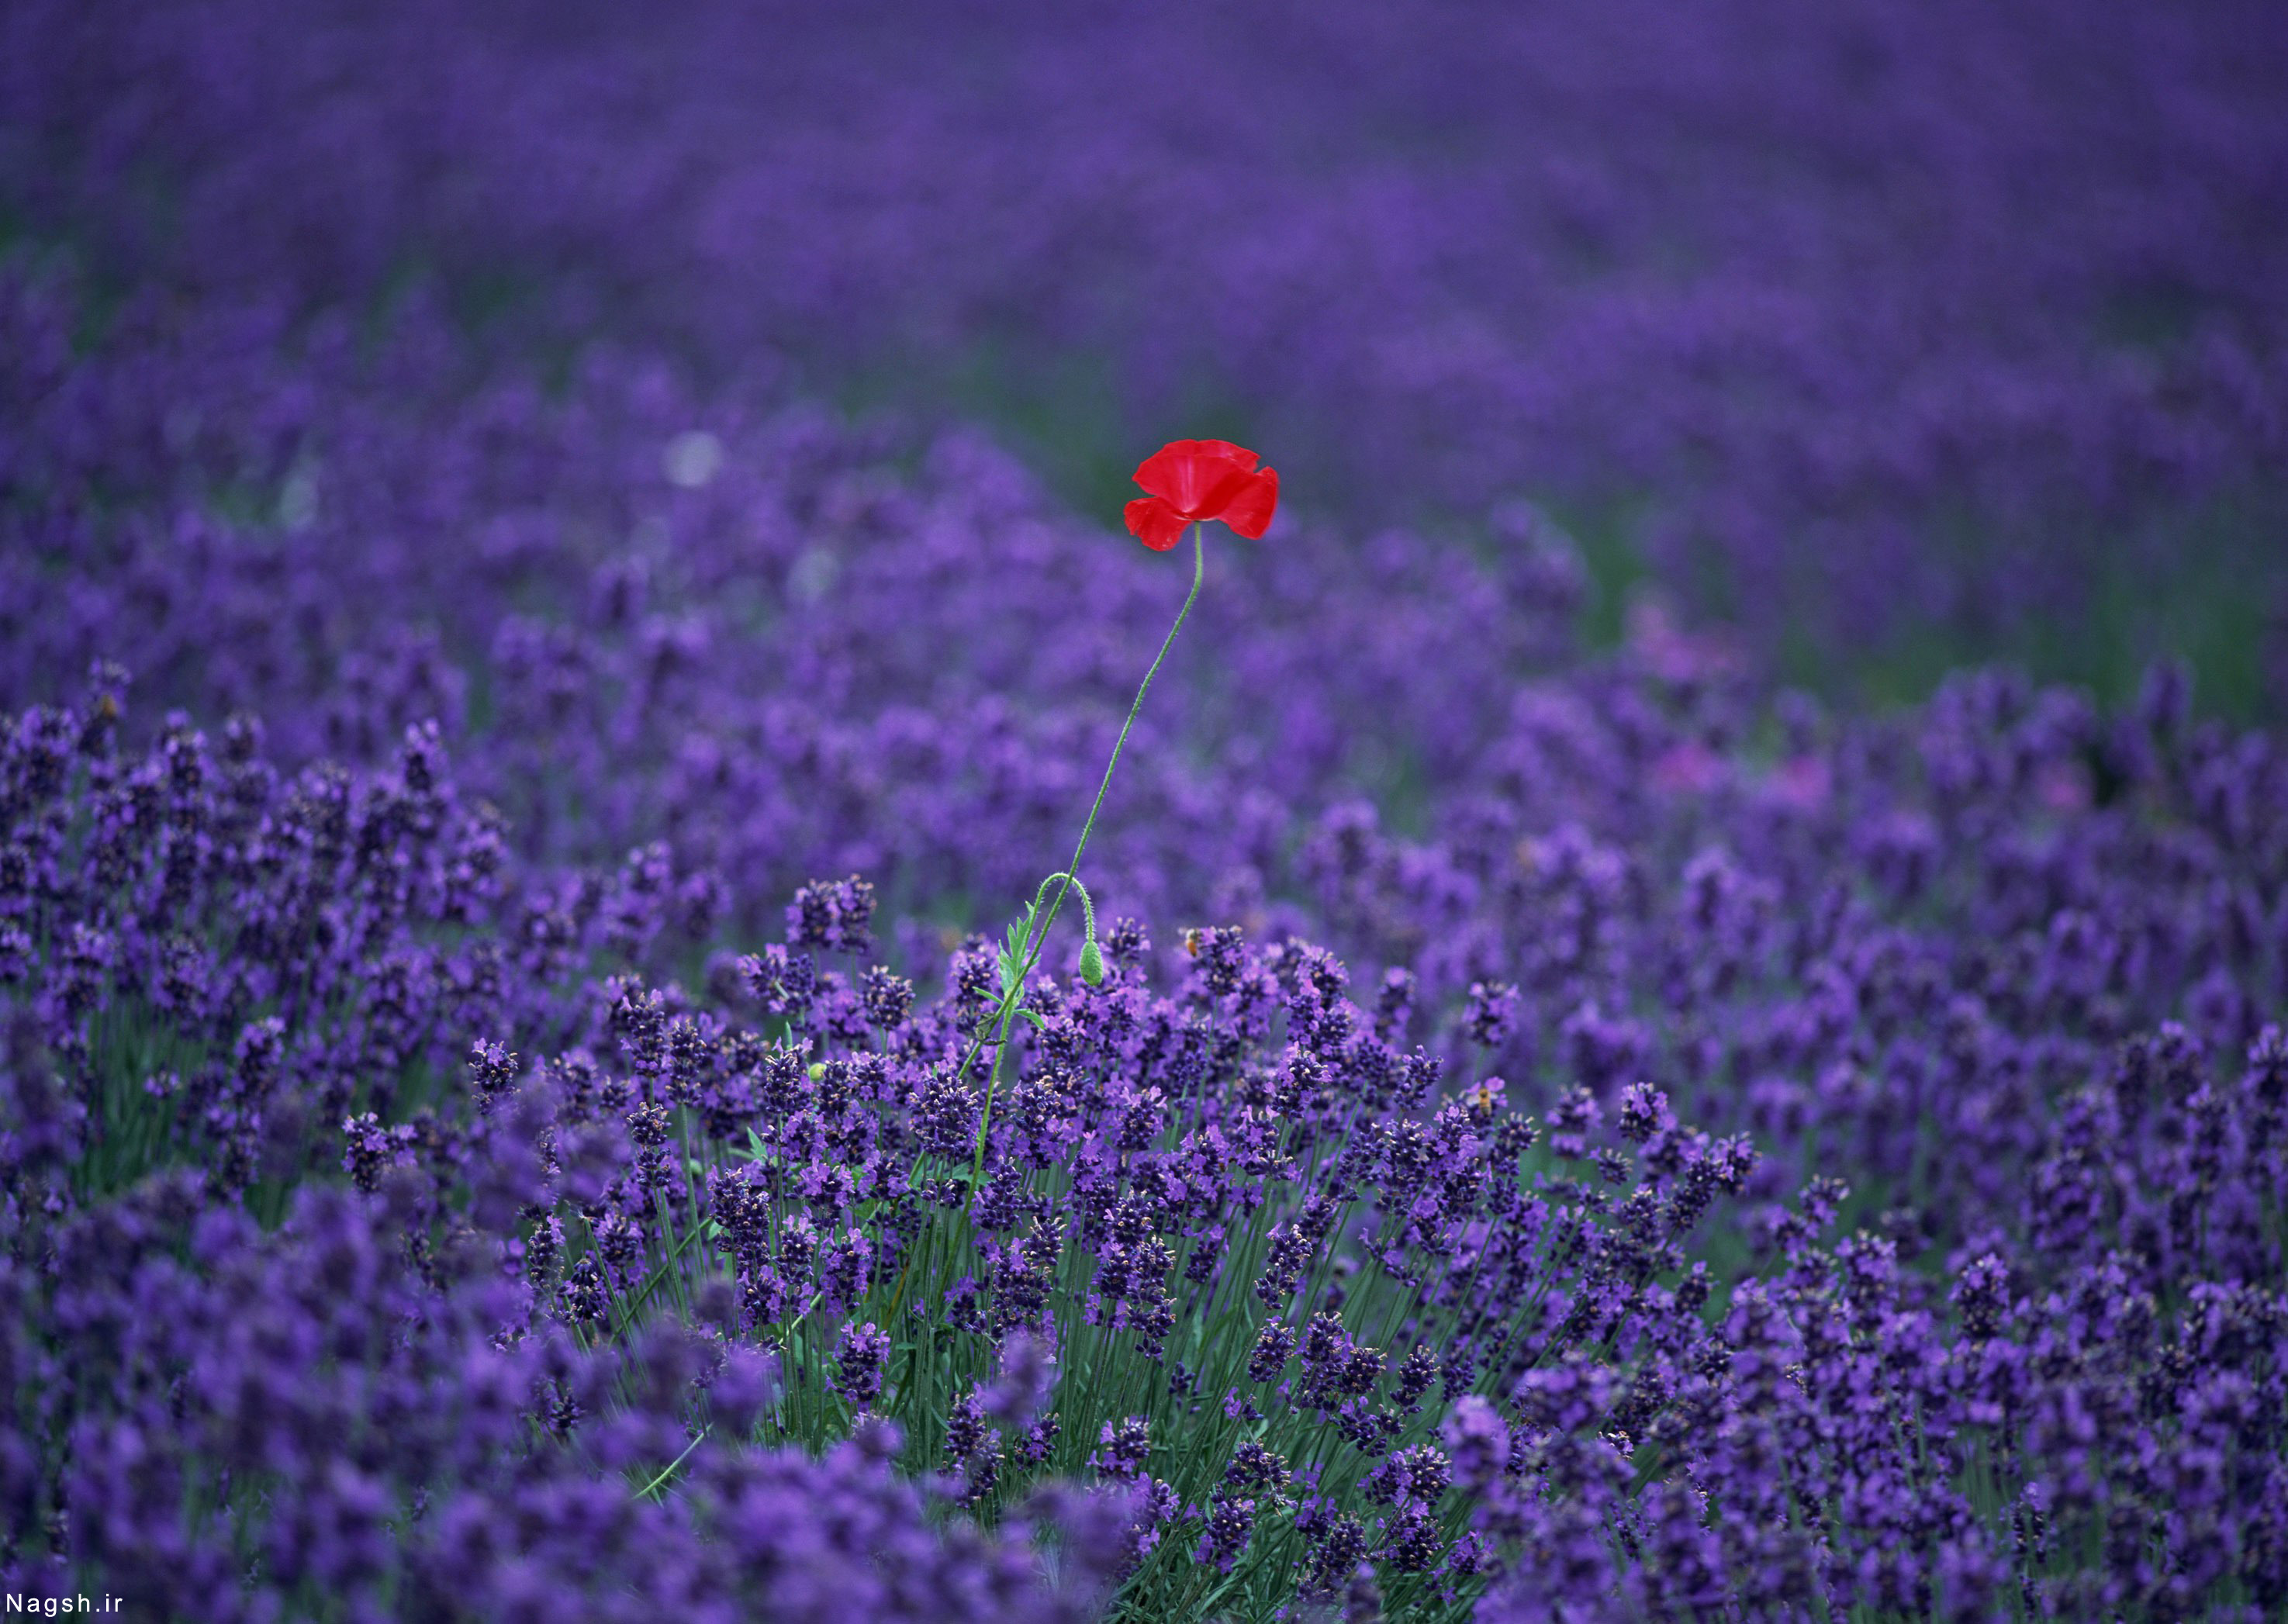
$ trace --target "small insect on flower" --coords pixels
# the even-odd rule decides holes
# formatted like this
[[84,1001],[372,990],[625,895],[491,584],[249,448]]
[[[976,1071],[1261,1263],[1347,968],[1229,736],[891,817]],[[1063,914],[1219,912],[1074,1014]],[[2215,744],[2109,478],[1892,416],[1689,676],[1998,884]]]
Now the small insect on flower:
[[1133,478],[1150,495],[1129,502],[1124,509],[1128,527],[1145,545],[1158,551],[1173,549],[1188,525],[1218,519],[1248,540],[1260,539],[1270,523],[1279,495],[1276,471],[1259,467],[1257,454],[1226,441],[1211,440],[1171,441],[1140,465]]

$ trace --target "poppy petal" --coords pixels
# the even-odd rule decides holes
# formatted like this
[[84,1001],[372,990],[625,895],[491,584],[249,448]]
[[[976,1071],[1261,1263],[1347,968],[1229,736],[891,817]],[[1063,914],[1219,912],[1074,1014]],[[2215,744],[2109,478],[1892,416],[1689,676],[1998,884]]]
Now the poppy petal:
[[1220,459],[1204,459],[1196,451],[1196,441],[1172,441],[1139,466],[1133,478],[1145,491],[1166,500],[1180,513],[1195,513],[1200,498],[1215,475],[1214,468],[1203,466],[1204,463],[1220,463]]
[[1275,509],[1278,495],[1278,478],[1275,469],[1266,468],[1247,477],[1243,484],[1227,502],[1219,516],[1237,534],[1251,540],[1260,539],[1267,528]]
[[1238,463],[1243,471],[1253,471],[1260,462],[1258,454],[1228,441],[1218,440],[1205,440],[1188,442],[1199,454],[1217,456]]
[[1156,495],[1131,500],[1124,507],[1124,515],[1129,529],[1149,549],[1164,551],[1175,547],[1188,522],[1167,500]]
[[1180,514],[1196,515],[1202,511],[1204,501],[1229,473],[1251,471],[1257,462],[1256,455],[1222,440],[1180,440],[1169,442],[1136,469],[1135,481],[1148,492],[1168,500]]
[[1214,478],[1190,512],[1192,518],[1212,519],[1222,518],[1228,504],[1241,495],[1254,476],[1229,463],[1208,464],[1211,469],[1220,467],[1222,471]]

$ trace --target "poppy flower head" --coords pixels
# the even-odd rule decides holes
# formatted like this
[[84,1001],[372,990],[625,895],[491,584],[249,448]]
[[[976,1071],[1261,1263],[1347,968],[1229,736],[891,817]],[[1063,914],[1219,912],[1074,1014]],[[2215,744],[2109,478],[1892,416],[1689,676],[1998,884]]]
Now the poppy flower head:
[[1149,548],[1164,551],[1174,547],[1188,525],[1216,519],[1249,539],[1259,539],[1267,530],[1276,505],[1279,487],[1275,470],[1259,467],[1257,454],[1229,442],[1210,439],[1171,441],[1138,467],[1134,479],[1148,495],[1125,504],[1127,527]]

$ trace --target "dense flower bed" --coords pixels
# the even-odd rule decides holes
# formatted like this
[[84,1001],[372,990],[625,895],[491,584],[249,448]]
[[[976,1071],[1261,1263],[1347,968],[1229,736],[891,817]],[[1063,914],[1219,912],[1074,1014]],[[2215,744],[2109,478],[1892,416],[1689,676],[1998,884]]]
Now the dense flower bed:
[[[24,3],[0,10],[0,1592],[183,1619],[1413,1620],[2274,1619],[2288,1609],[2288,747],[2196,710],[2190,666],[2158,660],[2118,704],[2001,669],[1958,670],[1911,706],[1867,711],[1776,685],[1783,630],[1820,661],[1921,624],[1974,637],[2091,610],[2093,561],[2231,574],[2231,672],[2260,662],[2264,481],[2283,450],[2282,32],[2260,7],[2109,19],[2066,7],[1456,8],[1434,29],[1369,8],[1206,20],[1180,5],[975,15],[957,46],[862,5],[757,24],[745,10]],[[1060,409],[1055,356],[1103,360],[1108,423],[1065,423],[1069,455],[1243,424],[1270,462],[1212,440],[1078,512],[988,432],[922,408],[850,423],[821,387],[919,403],[995,347]],[[1115,738],[1125,751],[1056,928],[990,939],[1069,844]],[[1610,524],[1569,535],[1527,495],[1626,524],[1661,589],[1623,613]]]
[[[1105,978],[1037,987],[1039,1022],[967,1082],[954,1069],[995,996],[991,950],[973,938],[927,998],[876,959],[870,885],[809,884],[785,910],[785,940],[678,983],[714,915],[654,865],[558,880],[510,861],[499,815],[459,792],[433,728],[414,727],[382,770],[277,769],[244,719],[213,743],[182,720],[123,753],[114,672],[72,709],[25,712],[6,748],[5,811],[12,1582],[68,1593],[90,1572],[191,1617],[330,1608],[489,1618],[522,1607],[830,1609],[866,1588],[881,1616],[1084,1610],[1105,1578],[1139,1617],[1258,1615],[1291,1596],[1412,1616],[1594,1617],[1706,1609],[2178,1613],[2288,1596],[2279,1287],[2288,1046],[2260,1017],[2280,998],[2278,763],[2266,743],[2185,727],[2166,679],[2109,733],[2063,702],[1967,681],[1933,705],[1919,740],[1848,727],[1761,769],[1700,744],[1648,759],[1592,813],[1595,756],[1628,751],[1553,689],[1521,698],[1578,757],[1561,809],[1516,788],[1466,803],[1514,810],[1478,843],[1408,846],[1355,811],[1325,819],[1307,846],[1328,925],[1389,955],[1368,986],[1300,940],[1203,926],[1158,947],[1125,921],[1104,931]],[[1653,725],[1673,681],[1642,669],[1596,677],[1605,709]],[[1413,885],[1471,901],[1442,922]]]

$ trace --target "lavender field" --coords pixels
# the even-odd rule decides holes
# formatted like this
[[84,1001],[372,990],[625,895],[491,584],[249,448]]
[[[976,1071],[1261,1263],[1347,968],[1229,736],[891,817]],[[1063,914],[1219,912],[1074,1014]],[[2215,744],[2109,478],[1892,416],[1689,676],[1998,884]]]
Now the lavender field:
[[2276,5],[1766,0],[1556,6],[467,4],[18,0],[0,9],[0,1609],[186,1620],[2288,1620],[2288,20]]

